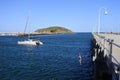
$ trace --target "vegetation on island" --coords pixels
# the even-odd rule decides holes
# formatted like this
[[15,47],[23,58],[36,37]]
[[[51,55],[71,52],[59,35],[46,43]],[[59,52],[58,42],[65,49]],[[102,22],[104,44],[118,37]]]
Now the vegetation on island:
[[40,34],[61,34],[70,33],[74,33],[72,31],[63,27],[57,26],[51,26],[51,27],[40,29],[35,30],[35,32],[39,33]]

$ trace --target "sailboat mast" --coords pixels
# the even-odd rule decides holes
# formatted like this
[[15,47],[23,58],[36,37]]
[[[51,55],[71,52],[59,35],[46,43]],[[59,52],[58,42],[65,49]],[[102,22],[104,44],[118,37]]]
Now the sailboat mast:
[[24,31],[24,36],[26,36],[27,34],[28,38],[30,38],[30,29],[27,33],[26,29],[27,31],[30,25],[29,20],[30,10],[29,13],[27,17],[26,23]]
[[28,37],[30,40],[30,24],[29,15],[28,17],[27,20],[28,18],[27,23],[28,33]]
[[25,27],[24,32],[25,34],[28,24],[29,20],[29,16],[27,16],[26,24]]

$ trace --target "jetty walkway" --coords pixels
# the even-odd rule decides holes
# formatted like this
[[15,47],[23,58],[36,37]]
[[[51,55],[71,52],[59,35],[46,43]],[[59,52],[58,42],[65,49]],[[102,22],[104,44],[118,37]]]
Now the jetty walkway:
[[111,33],[102,33],[98,34],[96,33],[92,33],[93,38],[92,40],[93,44],[92,42],[93,46],[93,59],[95,67],[95,80],[120,80],[120,35]]

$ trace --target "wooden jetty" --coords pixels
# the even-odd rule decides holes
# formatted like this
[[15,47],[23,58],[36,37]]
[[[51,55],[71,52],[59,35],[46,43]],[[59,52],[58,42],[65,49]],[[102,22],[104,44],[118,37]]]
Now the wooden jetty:
[[95,70],[94,71],[94,80],[120,80],[120,35],[116,34],[104,33],[96,34],[98,33],[92,33],[93,39],[92,37],[93,53],[93,58]]

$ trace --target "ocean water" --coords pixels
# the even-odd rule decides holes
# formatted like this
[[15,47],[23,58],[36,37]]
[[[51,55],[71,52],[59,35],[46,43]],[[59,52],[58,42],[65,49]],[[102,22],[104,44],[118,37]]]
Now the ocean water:
[[[0,80],[92,80],[93,76],[93,67],[91,55],[91,33],[78,33],[74,34],[62,34],[50,35],[46,35],[32,36],[32,37],[40,40],[45,44],[41,46],[30,46],[18,45],[17,42],[19,40],[24,40],[26,39],[22,37],[8,36],[0,36]],[[82,63],[81,65],[78,58],[78,54],[79,52],[82,56]]]

